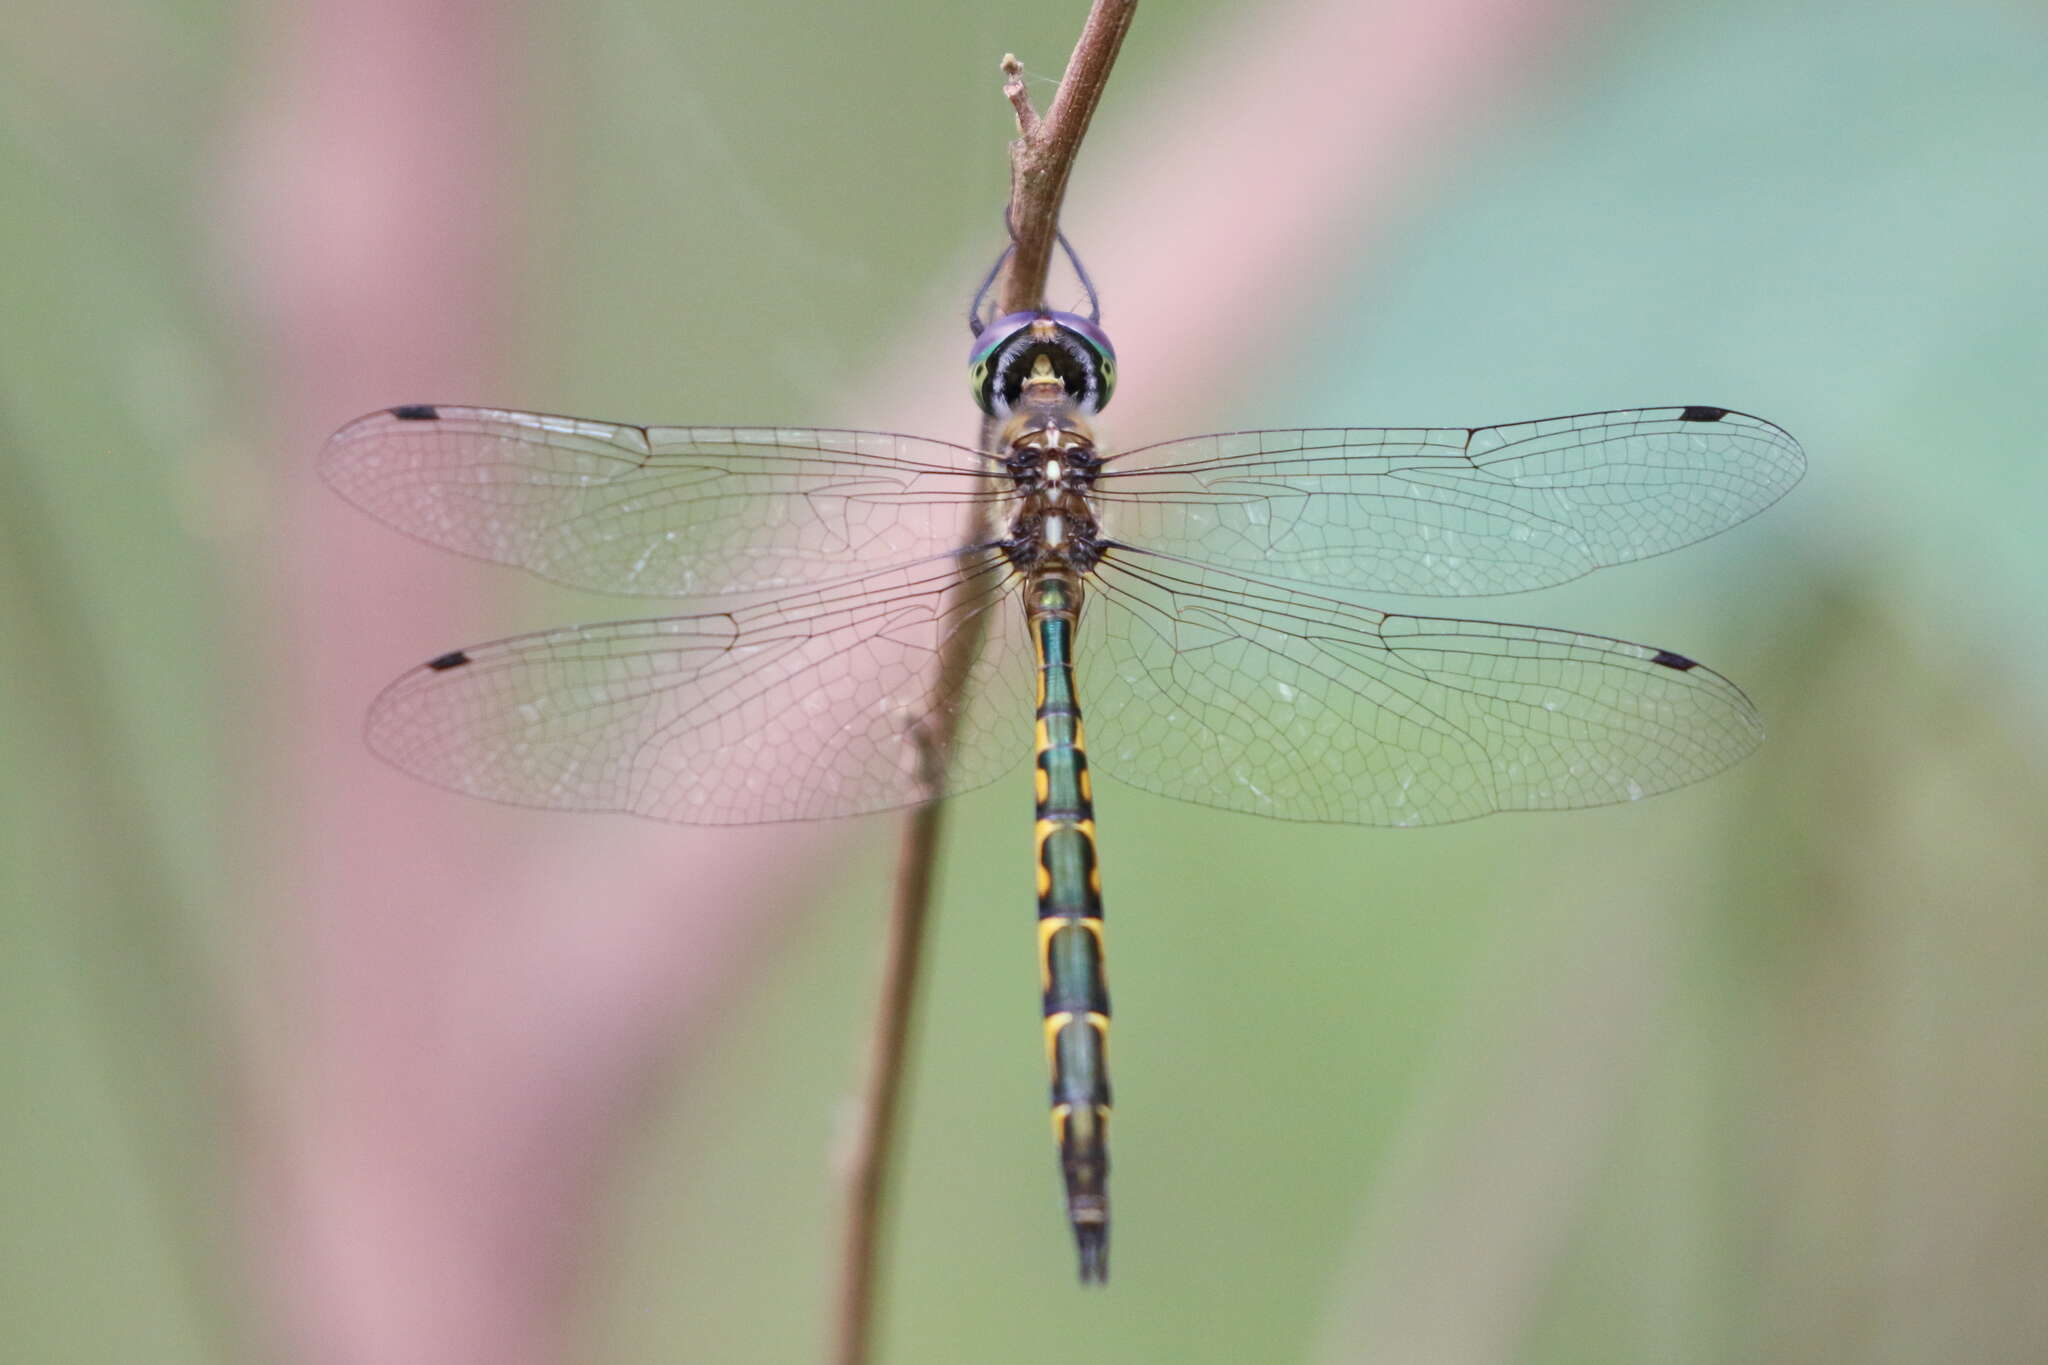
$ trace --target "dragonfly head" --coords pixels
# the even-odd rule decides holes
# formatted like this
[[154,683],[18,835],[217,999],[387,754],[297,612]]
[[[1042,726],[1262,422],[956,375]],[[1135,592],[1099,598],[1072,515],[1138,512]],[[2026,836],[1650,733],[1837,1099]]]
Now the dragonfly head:
[[1042,311],[1010,314],[990,322],[975,339],[970,355],[970,384],[980,409],[993,416],[1007,415],[1025,399],[1027,389],[1055,380],[1062,387],[1066,400],[1085,412],[1097,412],[1108,403],[1115,387],[1115,353],[1107,336],[1098,325],[1074,313]]

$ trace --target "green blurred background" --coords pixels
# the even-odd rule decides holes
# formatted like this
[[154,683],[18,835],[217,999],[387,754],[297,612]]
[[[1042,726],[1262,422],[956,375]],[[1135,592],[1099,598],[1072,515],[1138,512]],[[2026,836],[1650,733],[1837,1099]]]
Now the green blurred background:
[[[1432,79],[1473,121],[1416,156],[1398,207],[1356,206],[1368,245],[1335,260],[1245,259],[1261,275],[1313,272],[1286,316],[1214,319],[1193,290],[1175,324],[1267,338],[1136,429],[1108,414],[1111,439],[1317,423],[1481,423],[1644,403],[1719,403],[1770,416],[1804,441],[1813,473],[1783,505],[1715,543],[1481,612],[1680,648],[1737,678],[1773,728],[1764,751],[1721,779],[1638,806],[1405,833],[1281,825],[1175,804],[1104,783],[1101,812],[1118,1018],[1115,1282],[1078,1293],[1043,1124],[1023,776],[958,800],[949,834],[887,1269],[881,1360],[2030,1361],[2048,1358],[2048,1031],[2042,720],[2048,471],[2035,414],[2048,370],[2048,45],[2036,7],[1979,3],[1564,6],[1512,84],[1447,68]],[[29,1],[0,18],[0,609],[0,974],[0,1328],[9,1360],[264,1359],[313,1285],[261,1264],[268,1219],[294,1217],[253,1137],[290,1087],[291,955],[320,951],[294,925],[293,792],[316,789],[270,681],[294,676],[304,603],[269,580],[314,489],[310,455],[334,424],[387,402],[470,399],[636,420],[880,424],[964,437],[971,418],[881,411],[876,373],[913,365],[958,389],[957,309],[998,243],[1009,123],[992,72],[1004,50],[1056,77],[1084,7],[596,5],[452,10],[497,43],[429,58],[484,69],[516,117],[497,127],[497,216],[470,229],[494,256],[487,354],[310,412],[280,397],[279,338],[300,325],[255,280],[290,221],[250,209],[247,166],[310,91],[277,54],[399,11]],[[671,1055],[649,1066],[589,1189],[542,1359],[776,1361],[817,1358],[837,1215],[828,1164],[866,1017],[895,824],[859,823],[766,950],[744,954]],[[1296,6],[1142,9],[1070,194],[1068,223],[1118,319],[1119,261],[1172,248],[1184,225],[1125,192],[1188,73],[1253,50]],[[454,638],[418,639],[368,667],[385,675],[446,645],[605,610],[510,584]],[[1125,394],[1175,379],[1126,348]],[[1360,53],[1361,86],[1404,55]]]

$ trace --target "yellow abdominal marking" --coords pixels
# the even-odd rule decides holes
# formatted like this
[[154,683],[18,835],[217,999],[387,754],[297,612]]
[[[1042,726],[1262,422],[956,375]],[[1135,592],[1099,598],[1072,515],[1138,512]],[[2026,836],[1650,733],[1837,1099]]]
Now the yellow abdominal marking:
[[1050,917],[1038,920],[1039,952],[1041,969],[1042,991],[1049,991],[1051,986],[1051,971],[1049,955],[1051,940],[1060,930],[1071,926],[1079,928],[1093,935],[1096,941],[1098,962],[1103,954],[1103,933],[1102,920],[1097,917]]
[[1071,1103],[1060,1103],[1052,1106],[1051,1116],[1054,1141],[1057,1146],[1064,1147],[1067,1124],[1072,1108]]
[[[1048,1067],[1057,1073],[1056,1058],[1057,1041],[1062,1030],[1074,1021],[1076,1016],[1072,1011],[1060,1011],[1044,1017],[1044,1028]],[[1084,1017],[1085,1021],[1096,1032],[1106,1065],[1107,1059],[1107,1043],[1110,1021],[1108,1015],[1090,1010]]]
[[1078,782],[1080,795],[1084,801],[1092,802],[1092,782],[1088,770],[1084,767],[1078,770]]
[[1057,1040],[1060,1033],[1075,1017],[1071,1011],[1061,1011],[1044,1017],[1044,1032],[1048,1067],[1056,1071],[1056,1056]]
[[1093,819],[1084,819],[1076,821],[1041,819],[1035,822],[1035,848],[1042,868],[1046,841],[1055,833],[1064,829],[1076,831],[1093,844],[1095,836],[1095,827]]
[[1037,767],[1035,771],[1035,785],[1037,802],[1042,805],[1049,799],[1049,773],[1042,767]]

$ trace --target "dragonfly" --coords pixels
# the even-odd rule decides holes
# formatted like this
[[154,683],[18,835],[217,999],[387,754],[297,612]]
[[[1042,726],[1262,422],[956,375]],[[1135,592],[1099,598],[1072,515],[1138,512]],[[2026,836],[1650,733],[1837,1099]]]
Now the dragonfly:
[[[760,426],[640,426],[486,407],[411,404],[361,416],[329,438],[318,467],[331,487],[367,513],[434,545],[602,594],[682,600],[683,612],[535,632],[449,651],[400,676],[372,704],[365,731],[376,754],[430,783],[499,802],[708,825],[821,820],[909,807],[990,783],[1033,754],[1039,981],[1054,1138],[1083,1284],[1107,1280],[1109,1235],[1109,1017],[1092,771],[1179,800],[1295,821],[1421,827],[1514,810],[1560,810],[1636,800],[1710,777],[1755,750],[1764,735],[1759,713],[1734,682],[1676,651],[1552,627],[1387,612],[1365,595],[1486,596],[1542,588],[1692,544],[1742,523],[1788,492],[1805,470],[1801,446],[1772,422],[1719,406],[1680,404],[1479,427],[1260,429],[1191,436],[1111,452],[1092,431],[1116,384],[1116,358],[1090,287],[1090,315],[1041,309],[987,319],[971,304],[970,382],[985,421],[979,445],[888,432]],[[944,762],[933,761],[934,725],[950,736]],[[949,688],[949,653],[973,662]]]

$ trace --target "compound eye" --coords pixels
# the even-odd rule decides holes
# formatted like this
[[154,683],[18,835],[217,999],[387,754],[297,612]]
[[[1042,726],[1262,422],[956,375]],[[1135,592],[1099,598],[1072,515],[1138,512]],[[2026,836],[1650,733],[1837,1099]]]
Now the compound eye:
[[970,349],[970,386],[977,404],[985,414],[1000,417],[1009,405],[1006,401],[998,408],[997,390],[1007,364],[1008,354],[1021,334],[1026,333],[1039,316],[1032,313],[1015,313],[995,319],[976,336]]
[[1115,356],[1107,335],[1093,321],[1069,312],[1014,313],[995,319],[976,337],[970,352],[970,384],[979,408],[993,416],[1005,415],[1019,399],[1025,379],[1044,359],[1058,376],[1070,401],[1086,411],[1097,411],[1107,404],[1115,385]]
[[1114,349],[1105,331],[1090,319],[1071,313],[1052,313],[1051,317],[1064,335],[1085,350],[1089,360],[1088,368],[1092,373],[1091,395],[1087,405],[1092,411],[1099,411],[1106,406],[1113,394],[1116,380],[1116,361]]

